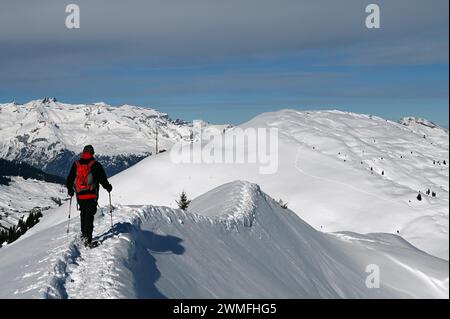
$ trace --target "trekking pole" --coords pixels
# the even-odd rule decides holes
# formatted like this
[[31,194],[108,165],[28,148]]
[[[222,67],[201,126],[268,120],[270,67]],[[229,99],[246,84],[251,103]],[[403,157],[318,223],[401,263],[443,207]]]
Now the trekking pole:
[[69,208],[68,222],[67,229],[67,239],[69,239],[69,230],[70,226],[71,210],[72,196],[70,197]]
[[113,233],[113,224],[112,209],[111,198],[111,194],[109,191],[109,204],[110,208],[111,224],[111,230]]

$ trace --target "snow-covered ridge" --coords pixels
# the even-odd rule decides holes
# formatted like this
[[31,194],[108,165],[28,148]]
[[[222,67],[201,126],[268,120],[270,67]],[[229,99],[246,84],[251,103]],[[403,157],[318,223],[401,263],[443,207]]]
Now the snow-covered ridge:
[[[305,111],[283,110],[278,112],[264,113],[238,127],[245,128],[277,128],[279,132],[278,155],[278,171],[272,175],[259,175],[259,164],[205,164],[173,163],[168,153],[146,159],[114,177],[113,182],[117,191],[116,199],[119,203],[142,205],[148,203],[174,207],[180,192],[184,189],[190,198],[199,196],[211,189],[236,180],[246,180],[259,185],[270,196],[288,202],[289,207],[317,229],[328,232],[347,230],[361,233],[382,232],[399,234],[416,246],[436,256],[448,259],[448,215],[449,143],[448,132],[437,127],[433,129],[420,125],[422,131],[374,116],[336,111]],[[436,192],[436,196],[426,195],[427,189]],[[416,200],[420,191],[422,195],[422,201]],[[246,144],[236,146],[246,148]],[[157,182],[148,183],[149,179]],[[218,202],[223,200],[217,197]]]
[[[79,227],[78,217],[73,219],[70,238],[65,235],[65,206],[55,210],[20,240],[0,250],[0,276],[2,283],[1,298],[243,298],[448,298],[448,262],[431,256],[413,247],[397,236],[388,234],[361,235],[356,233],[326,234],[317,231],[288,209],[282,209],[277,202],[250,183],[238,181],[222,186],[193,200],[192,207],[197,213],[157,206],[125,206],[114,204],[114,233],[111,232],[108,207],[102,207],[96,215],[95,234],[102,245],[91,250],[84,249],[77,240],[75,233]],[[233,228],[224,222],[223,216],[229,216],[234,204],[236,211],[250,211],[239,207],[241,201],[252,204],[255,218],[252,226],[236,223]],[[378,264],[382,270],[380,289],[369,289],[365,284],[367,276],[366,267],[370,264]],[[223,206],[215,200],[220,194],[227,205]],[[230,194],[242,194],[235,201]],[[238,213],[234,220],[241,220]]]
[[436,124],[429,120],[421,118],[411,117],[405,117],[401,119],[400,118],[399,123],[403,125],[408,126],[416,124],[422,125],[431,128],[436,128],[438,127]]
[[[199,214],[204,216],[213,217],[226,223],[230,227],[236,224],[241,224],[247,227],[251,227],[255,218],[255,204],[258,197],[262,194],[258,185],[243,181],[237,181],[223,185],[197,198],[189,207],[189,212]],[[204,206],[204,202],[211,203],[211,206]]]

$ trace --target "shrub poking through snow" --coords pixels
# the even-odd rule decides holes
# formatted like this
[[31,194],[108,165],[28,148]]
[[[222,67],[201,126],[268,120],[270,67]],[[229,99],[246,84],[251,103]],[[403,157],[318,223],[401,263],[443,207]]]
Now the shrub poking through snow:
[[182,193],[180,195],[180,200],[175,202],[179,205],[177,206],[184,211],[186,210],[191,202],[191,200],[188,200],[187,196],[185,192],[186,191],[182,191]]

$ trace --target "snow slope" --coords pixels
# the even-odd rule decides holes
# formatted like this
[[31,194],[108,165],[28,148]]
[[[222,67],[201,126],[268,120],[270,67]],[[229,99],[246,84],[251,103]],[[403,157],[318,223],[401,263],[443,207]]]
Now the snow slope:
[[13,225],[16,225],[21,217],[26,216],[33,210],[40,210],[42,211],[57,207],[59,203],[65,201],[67,194],[67,190],[61,185],[33,179],[25,179],[17,176],[15,177],[11,177],[11,181],[10,185],[0,185],[0,227],[8,228]]
[[[448,131],[441,128],[422,125],[419,121],[408,121],[401,124],[373,116],[333,111],[300,112],[292,110],[283,110],[278,112],[265,113],[244,124],[239,128],[278,128],[278,169],[275,174],[268,175],[260,174],[260,164],[176,163],[172,161],[169,152],[148,158],[119,174],[113,180],[115,191],[114,198],[118,203],[142,205],[149,203],[174,207],[181,191],[185,190],[190,198],[195,197],[215,187],[234,180],[243,179],[260,185],[271,197],[288,202],[289,207],[315,228],[327,232],[346,230],[363,233],[376,232],[398,233],[416,246],[436,256],[448,259],[449,162]],[[424,195],[428,189],[437,193],[436,197]],[[217,147],[225,153],[230,150],[219,143]],[[238,142],[237,147],[249,150],[248,145]],[[420,191],[423,196],[422,202],[415,199]],[[238,128],[227,130],[227,134],[233,134]]]
[[[16,242],[0,250],[0,279],[2,283],[0,298],[240,298],[448,298],[448,262],[429,255],[415,248],[398,236],[387,234],[375,234],[361,235],[353,233],[326,234],[315,230],[290,210],[283,209],[256,185],[247,182],[237,181],[219,187],[195,199],[187,212],[166,207],[116,205],[114,213],[114,235],[110,229],[110,218],[104,206],[96,216],[95,231],[102,245],[92,250],[83,249],[74,237],[79,225],[79,218],[73,218],[70,237],[65,235],[67,205],[51,212],[37,225]],[[377,264],[380,269],[380,289],[370,289],[365,286],[366,268],[370,264]]]

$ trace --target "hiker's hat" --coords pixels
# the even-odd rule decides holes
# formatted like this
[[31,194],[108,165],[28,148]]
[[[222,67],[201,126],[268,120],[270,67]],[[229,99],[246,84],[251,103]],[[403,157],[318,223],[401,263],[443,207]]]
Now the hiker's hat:
[[83,149],[83,153],[89,153],[93,155],[94,153],[94,149],[92,145],[86,145]]

